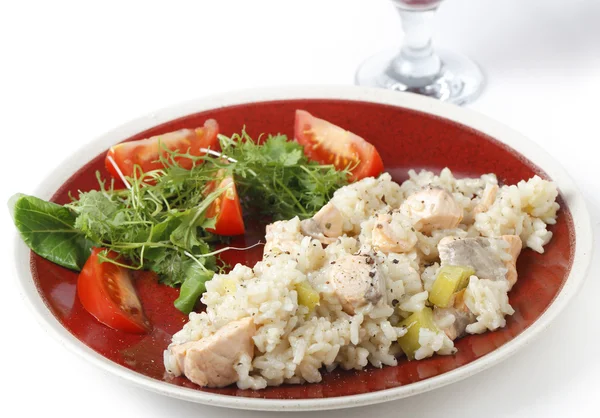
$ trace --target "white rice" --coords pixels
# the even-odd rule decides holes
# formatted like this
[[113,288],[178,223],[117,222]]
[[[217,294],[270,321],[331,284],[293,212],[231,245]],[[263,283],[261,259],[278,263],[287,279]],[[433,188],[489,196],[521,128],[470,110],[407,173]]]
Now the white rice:
[[399,207],[403,196],[399,185],[391,180],[391,176],[386,172],[377,178],[366,178],[358,182],[351,184],[336,191],[331,201],[334,205],[341,213],[344,220],[343,227],[343,231],[351,235],[358,235],[361,231],[360,224],[378,211]]
[[[457,179],[447,167],[437,175],[429,171],[409,172],[410,179],[398,186],[386,172],[378,178],[368,178],[338,190],[331,201],[342,215],[344,235],[325,248],[318,240],[302,235],[299,218],[277,222],[267,227],[264,258],[252,268],[238,264],[227,274],[218,274],[206,285],[207,289],[202,299],[207,311],[190,314],[189,322],[173,336],[172,345],[209,337],[228,322],[251,316],[257,329],[254,338],[254,357],[243,355],[234,366],[239,378],[236,385],[243,389],[257,389],[284,383],[320,382],[323,372],[338,368],[361,369],[370,364],[376,367],[395,365],[402,352],[396,341],[407,332],[398,322],[430,305],[428,295],[440,266],[437,245],[443,237],[498,237],[509,234],[520,235],[525,246],[541,253],[552,235],[545,226],[555,223],[557,190],[554,184],[536,176],[512,186],[502,186],[489,209],[473,217],[473,210],[480,200],[485,189],[497,184],[496,175],[490,174],[471,179]],[[385,295],[378,304],[358,308],[353,316],[345,312],[328,277],[329,268],[341,257],[358,253],[371,255],[384,281]],[[436,230],[429,236],[414,230],[410,220],[398,210],[405,198],[412,193],[431,186],[445,188],[465,211],[461,224],[450,230]],[[473,275],[465,292],[465,303],[476,319],[467,328],[468,333],[479,333],[505,326],[505,316],[514,312],[508,301],[508,281],[482,280]],[[403,253],[382,253],[373,243],[371,234],[379,214],[392,213],[391,229],[410,244]],[[420,329],[416,360],[435,354],[451,354],[455,351],[453,343],[443,331]],[[298,303],[297,284],[307,282],[320,296],[319,305],[312,311]],[[182,374],[168,349],[165,353],[165,369],[176,375]],[[490,240],[500,257],[506,257],[504,240]],[[442,328],[455,320],[451,314],[437,319]]]
[[467,326],[467,332],[473,334],[482,333],[488,330],[493,331],[506,325],[505,315],[512,315],[515,311],[510,305],[508,299],[508,293],[509,285],[508,281],[493,281],[485,279],[478,279],[477,276],[471,276],[469,283],[465,292],[465,302],[470,311],[477,317],[477,321]]
[[521,181],[516,185],[506,185],[500,188],[495,201],[488,211],[475,215],[475,228],[484,236],[495,237],[503,235],[519,235],[526,246],[540,253],[544,252],[543,246],[549,242],[552,236],[551,232],[546,230],[547,224],[554,224],[559,205],[555,200],[558,194],[556,186],[551,182],[545,181],[537,175],[527,181]]
[[438,271],[440,267],[439,263],[435,262],[435,263],[426,266],[423,271],[421,275],[421,279],[423,283],[425,290],[430,291],[436,278]]
[[422,328],[419,333],[419,340],[420,348],[415,353],[415,360],[420,360],[431,356],[435,353],[446,355],[452,354],[457,351],[454,347],[453,343],[446,335],[443,331],[433,331],[426,328]]

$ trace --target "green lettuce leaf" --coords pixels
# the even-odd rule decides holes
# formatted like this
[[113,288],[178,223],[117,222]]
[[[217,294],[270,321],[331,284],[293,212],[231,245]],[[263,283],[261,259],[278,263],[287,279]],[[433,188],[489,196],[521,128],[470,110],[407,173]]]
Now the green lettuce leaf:
[[181,287],[179,296],[174,303],[175,307],[185,314],[189,314],[193,309],[195,304],[198,299],[206,290],[206,282],[212,279],[215,272],[203,270],[197,263],[193,262],[184,270],[186,278]]
[[74,227],[76,216],[68,209],[60,205],[42,200],[32,196],[17,194],[10,199],[9,204],[14,222],[23,240],[29,248],[41,257],[72,270],[80,271],[90,254],[93,243],[87,239],[83,233]]

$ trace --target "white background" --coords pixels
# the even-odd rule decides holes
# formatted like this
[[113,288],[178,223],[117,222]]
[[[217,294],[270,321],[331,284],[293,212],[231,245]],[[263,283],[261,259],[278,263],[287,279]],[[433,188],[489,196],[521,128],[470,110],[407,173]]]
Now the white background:
[[[352,84],[354,71],[363,58],[401,39],[396,13],[388,0],[119,1],[5,0],[0,2],[0,135],[2,147],[1,202],[16,192],[31,193],[41,180],[73,150],[128,119],[177,102],[231,89],[282,84]],[[600,105],[600,1],[590,0],[447,0],[437,14],[436,43],[467,53],[483,66],[489,81],[483,96],[470,107],[516,128],[538,143],[563,164],[587,197],[597,238],[599,229],[600,187]],[[595,261],[582,292],[541,338],[504,363],[465,381],[423,395],[383,405],[328,413],[329,417],[414,417],[418,416],[503,417],[600,417],[599,262]],[[135,388],[89,365],[50,338],[25,307],[16,290],[12,254],[13,228],[6,210],[2,215],[2,260],[5,267],[0,302],[2,377],[1,416],[38,415],[72,417],[142,416],[146,418],[170,415],[179,417],[232,416],[233,412],[174,400]],[[235,412],[238,417],[265,417],[265,413]]]

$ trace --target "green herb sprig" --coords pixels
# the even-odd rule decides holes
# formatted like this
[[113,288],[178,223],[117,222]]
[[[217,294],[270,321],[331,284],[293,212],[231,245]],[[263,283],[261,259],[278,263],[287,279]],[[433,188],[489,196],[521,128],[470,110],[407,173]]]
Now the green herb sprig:
[[[85,261],[57,254],[57,245],[66,237],[77,237],[68,244],[78,250],[72,253],[84,257],[92,244],[116,251],[127,259],[126,268],[151,270],[158,274],[162,283],[172,286],[182,285],[176,307],[188,313],[205,289],[205,284],[220,268],[213,245],[227,240],[206,231],[215,225],[215,220],[207,217],[206,212],[211,203],[225,191],[222,187],[207,194],[207,185],[218,176],[232,175],[247,217],[253,214],[274,219],[305,218],[311,217],[332,197],[335,190],[348,183],[349,170],[337,171],[333,165],[322,165],[308,160],[300,144],[288,140],[285,135],[273,135],[255,140],[243,131],[230,137],[219,135],[221,153],[212,151],[202,156],[193,156],[187,152],[174,151],[163,148],[160,159],[164,168],[145,173],[137,166],[132,177],[125,177],[128,189],[115,189],[113,181],[109,184],[97,173],[99,190],[81,191],[64,207],[36,202],[35,220],[31,211],[31,200],[25,201],[18,199],[15,205],[15,222],[25,240],[36,253],[72,269],[80,269]],[[192,169],[184,169],[178,162],[184,159],[193,160]],[[69,231],[57,227],[57,216],[66,220]],[[121,263],[102,254],[100,258],[105,262]],[[50,218],[53,223],[47,231],[42,223]],[[45,248],[43,242],[53,243]],[[81,244],[86,248],[77,248]]]

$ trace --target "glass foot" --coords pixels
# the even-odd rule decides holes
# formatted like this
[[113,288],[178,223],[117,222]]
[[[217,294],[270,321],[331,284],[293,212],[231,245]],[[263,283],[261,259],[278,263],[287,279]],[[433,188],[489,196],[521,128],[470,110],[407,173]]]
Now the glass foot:
[[433,78],[426,81],[406,79],[393,71],[391,63],[398,55],[398,49],[384,51],[369,58],[359,67],[355,77],[355,83],[358,85],[383,88],[391,90],[412,92],[460,105],[468,103],[476,99],[481,92],[484,85],[484,76],[478,65],[465,56],[445,50],[435,50],[442,62],[442,68],[439,74]]

